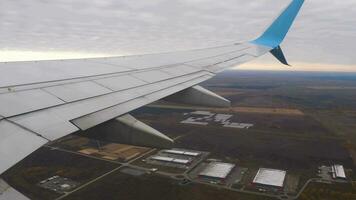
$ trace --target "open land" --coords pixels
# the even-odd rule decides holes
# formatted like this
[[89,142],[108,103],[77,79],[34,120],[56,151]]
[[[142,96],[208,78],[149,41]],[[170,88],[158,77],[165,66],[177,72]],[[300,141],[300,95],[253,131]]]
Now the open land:
[[[194,165],[185,170],[169,167],[149,164],[145,160],[161,149],[156,149],[119,144],[113,142],[87,138],[82,135],[69,136],[40,149],[10,170],[2,177],[11,185],[32,199],[90,199],[204,199],[281,199],[283,195],[289,195],[290,199],[351,199],[356,196],[355,186],[356,154],[356,75],[332,73],[304,73],[236,71],[228,71],[204,83],[203,86],[231,100],[232,108],[206,108],[199,106],[190,106],[158,102],[131,112],[135,117],[165,134],[175,139],[175,148],[195,150],[209,153],[205,159],[217,159],[224,162],[234,163],[238,167],[234,176],[238,177],[241,170],[245,174],[238,183],[232,183],[228,186],[212,184],[192,178],[192,174],[200,165]],[[250,185],[259,167],[287,170],[287,175],[285,191],[279,194],[260,192]],[[230,122],[254,124],[251,128],[237,128],[225,127],[218,123],[209,123],[203,125],[180,123],[197,110],[231,115]],[[321,183],[317,175],[318,166],[333,164],[341,164],[345,167],[348,177],[346,182],[329,184]],[[37,186],[39,182],[53,175],[69,178],[80,184],[76,189],[63,195]]]

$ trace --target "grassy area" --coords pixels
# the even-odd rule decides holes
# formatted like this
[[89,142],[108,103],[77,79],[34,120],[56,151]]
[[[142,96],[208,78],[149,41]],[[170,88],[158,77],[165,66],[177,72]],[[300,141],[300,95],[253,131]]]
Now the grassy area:
[[130,176],[117,172],[67,197],[65,200],[79,200],[84,199],[88,200],[109,199],[113,199],[128,200],[134,199],[137,200],[155,200],[159,199],[180,200],[214,200],[218,199],[231,200],[272,200],[273,198],[239,193],[200,184],[179,185],[179,182],[166,178],[158,176],[145,175],[137,177]]
[[329,185],[331,184],[314,183],[312,183],[306,188],[298,199],[299,200],[349,200],[356,199],[356,184],[335,184]]
[[110,163],[87,158],[82,156],[62,152],[54,150],[49,150],[49,148],[41,148],[32,154],[27,158],[12,168],[4,174],[2,176],[10,185],[14,187],[22,193],[34,200],[50,200],[60,196],[60,194],[44,189],[38,186],[39,182],[55,175],[57,175],[68,178],[80,183],[84,183],[113,169],[118,166]]

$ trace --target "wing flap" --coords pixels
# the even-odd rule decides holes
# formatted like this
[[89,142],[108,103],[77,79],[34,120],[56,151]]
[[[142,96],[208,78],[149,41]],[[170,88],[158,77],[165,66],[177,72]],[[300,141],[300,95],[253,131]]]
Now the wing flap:
[[40,89],[33,90],[17,92],[2,94],[0,94],[0,115],[5,116],[3,117],[8,117],[29,112],[44,108],[62,104],[64,103],[64,101]]
[[92,81],[84,81],[86,82],[82,82],[71,84],[59,85],[46,88],[44,88],[44,90],[62,100],[66,102],[71,102],[83,99],[85,99],[101,95],[107,94],[113,92],[113,91],[96,83]]

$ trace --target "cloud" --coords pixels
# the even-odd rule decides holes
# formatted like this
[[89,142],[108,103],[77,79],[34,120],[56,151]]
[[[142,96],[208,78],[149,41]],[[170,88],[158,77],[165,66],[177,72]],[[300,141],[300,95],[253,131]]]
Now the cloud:
[[[226,0],[222,1],[210,0],[152,0],[148,1],[136,0],[58,0],[54,1],[40,0],[0,0],[0,49],[9,51],[70,52],[82,52],[88,54],[113,55],[132,54],[167,51],[205,47],[252,39],[262,32],[265,28],[290,1],[286,0],[256,0],[252,1],[238,0]],[[302,11],[283,46],[285,52],[291,63],[320,63],[344,65],[355,65],[354,53],[356,44],[356,1],[352,0],[315,0],[306,2]],[[267,56],[257,62],[271,62],[272,58]]]

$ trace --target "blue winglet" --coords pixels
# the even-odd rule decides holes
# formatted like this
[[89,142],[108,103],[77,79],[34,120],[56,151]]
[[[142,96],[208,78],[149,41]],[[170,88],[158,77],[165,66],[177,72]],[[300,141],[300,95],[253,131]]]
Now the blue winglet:
[[274,48],[278,47],[285,37],[291,26],[298,13],[304,2],[304,0],[293,0],[290,4],[282,13],[260,37],[252,42],[252,43],[260,45],[268,46],[269,47]]

